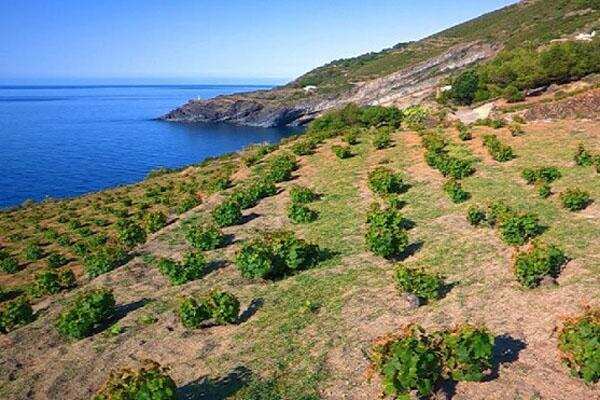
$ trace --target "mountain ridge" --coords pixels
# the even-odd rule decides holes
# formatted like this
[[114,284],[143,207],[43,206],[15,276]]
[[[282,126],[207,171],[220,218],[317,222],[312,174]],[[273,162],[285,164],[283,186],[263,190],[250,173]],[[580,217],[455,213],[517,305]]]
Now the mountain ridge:
[[[491,60],[500,50],[529,45],[539,46],[552,40],[572,35],[597,23],[598,19],[597,5],[591,0],[560,1],[526,0],[501,8],[414,42],[404,42],[378,52],[372,52],[355,57],[336,60],[307,72],[289,83],[269,90],[243,93],[206,100],[192,100],[164,115],[160,119],[178,122],[225,122],[235,124],[267,127],[289,125],[303,125],[327,110],[340,107],[349,102],[356,102],[360,105],[372,105],[383,104],[404,107],[416,104],[435,93],[440,83],[454,73],[479,63]],[[433,62],[438,71],[426,67],[425,74],[415,74],[420,65],[427,65]],[[402,82],[398,78],[404,75],[406,79]],[[447,59],[447,63],[435,61]],[[395,85],[386,86],[390,82]]]

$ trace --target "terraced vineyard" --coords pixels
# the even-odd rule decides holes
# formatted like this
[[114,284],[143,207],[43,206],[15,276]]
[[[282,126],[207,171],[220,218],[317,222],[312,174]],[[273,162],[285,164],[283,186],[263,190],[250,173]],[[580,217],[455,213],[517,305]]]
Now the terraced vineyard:
[[[600,128],[596,122],[580,120],[522,124],[516,137],[508,127],[460,126],[427,115],[427,109],[347,108],[316,120],[305,134],[275,146],[255,146],[243,152],[151,178],[140,184],[69,200],[32,205],[2,214],[3,267],[13,265],[1,275],[3,301],[0,370],[0,397],[5,398],[118,398],[117,393],[152,393],[155,399],[373,399],[380,395],[403,396],[417,390],[424,396],[443,393],[457,399],[591,399],[598,395],[598,311],[600,295],[600,181],[596,165],[600,149]],[[402,370],[406,356],[420,364],[415,373]],[[111,370],[142,365],[142,369],[111,375]],[[512,157],[496,157],[510,148]],[[63,278],[68,268],[75,273],[70,279]]]

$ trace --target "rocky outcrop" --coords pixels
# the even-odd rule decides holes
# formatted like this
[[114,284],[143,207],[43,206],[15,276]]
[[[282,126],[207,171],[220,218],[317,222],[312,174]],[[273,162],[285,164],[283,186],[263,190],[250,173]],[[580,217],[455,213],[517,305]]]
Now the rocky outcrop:
[[161,117],[161,120],[183,122],[225,122],[234,124],[267,127],[304,124],[325,111],[342,106],[351,102],[361,105],[392,105],[404,107],[419,103],[434,92],[442,79],[452,72],[493,56],[499,50],[488,44],[476,42],[453,46],[440,55],[384,77],[365,82],[355,83],[352,89],[335,96],[328,97],[313,93],[305,93],[301,88],[283,87],[270,90],[222,96],[207,100],[193,100]]
[[581,119],[600,120],[600,89],[593,89],[582,93],[562,100],[541,104],[535,105],[528,109],[523,113],[523,117],[529,121],[568,119]]

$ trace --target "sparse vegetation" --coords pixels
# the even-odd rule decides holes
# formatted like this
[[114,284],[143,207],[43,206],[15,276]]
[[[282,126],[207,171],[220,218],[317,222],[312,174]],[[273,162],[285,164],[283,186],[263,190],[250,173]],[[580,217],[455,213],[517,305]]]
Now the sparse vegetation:
[[568,189],[560,195],[560,199],[562,203],[563,207],[571,211],[579,211],[584,209],[590,204],[591,200],[589,193],[577,188]]

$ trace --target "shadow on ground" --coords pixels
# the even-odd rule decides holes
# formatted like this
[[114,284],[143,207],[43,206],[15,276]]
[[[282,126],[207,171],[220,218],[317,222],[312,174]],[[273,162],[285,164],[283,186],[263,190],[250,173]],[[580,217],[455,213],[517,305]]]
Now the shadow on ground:
[[226,376],[215,379],[208,377],[203,377],[197,380],[191,382],[179,388],[177,394],[178,400],[223,400],[233,395],[249,383],[252,376],[251,370],[244,366],[238,366],[229,372]]

